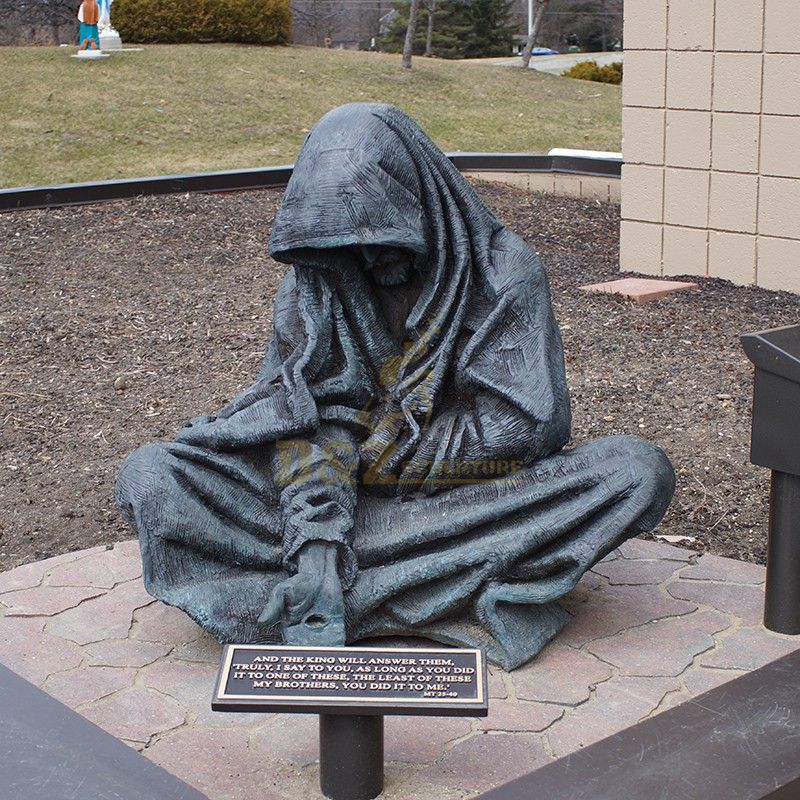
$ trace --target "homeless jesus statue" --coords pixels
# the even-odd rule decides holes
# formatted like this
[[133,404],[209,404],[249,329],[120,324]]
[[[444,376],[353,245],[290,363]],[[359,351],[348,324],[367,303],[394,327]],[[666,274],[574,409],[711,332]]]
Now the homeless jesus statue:
[[186,423],[172,443],[147,445],[128,458],[118,481],[119,507],[139,534],[147,591],[184,611],[222,642],[339,645],[381,635],[415,635],[454,645],[483,647],[490,659],[510,670],[533,657],[571,618],[558,602],[590,567],[629,537],[654,528],[668,507],[675,481],[671,465],[662,451],[638,437],[613,437],[562,450],[570,437],[570,408],[560,339],[541,262],[520,238],[501,224],[445,156],[404,112],[387,105],[349,104],[329,112],[310,133],[301,151],[272,228],[270,256],[289,266],[274,303],[274,331],[258,379],[221,411]]

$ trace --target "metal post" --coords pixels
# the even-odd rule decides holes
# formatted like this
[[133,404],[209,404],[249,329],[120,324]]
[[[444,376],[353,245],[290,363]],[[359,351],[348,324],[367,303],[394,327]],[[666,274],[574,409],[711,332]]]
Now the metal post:
[[773,470],[772,475],[764,624],[768,629],[785,634],[800,634],[800,476]]
[[320,785],[323,795],[330,800],[372,800],[382,793],[384,781],[384,734],[383,715],[320,714]]

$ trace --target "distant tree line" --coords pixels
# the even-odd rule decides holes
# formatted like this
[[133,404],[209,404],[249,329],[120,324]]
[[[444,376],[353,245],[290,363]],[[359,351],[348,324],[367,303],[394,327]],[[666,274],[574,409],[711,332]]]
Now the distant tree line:
[[0,45],[55,44],[76,42],[78,29],[77,11],[81,0],[0,0]]
[[[385,49],[381,44],[387,37],[387,28],[392,27],[393,49],[397,50],[398,30],[408,18],[409,0],[399,3],[392,0],[292,0],[293,26],[293,41],[298,44],[359,49]],[[548,0],[538,30],[535,44],[565,51],[572,46],[588,51],[613,49],[622,43],[623,0]],[[470,29],[462,14],[452,13],[452,3],[441,0],[420,0],[414,47],[418,54],[426,53],[428,40],[432,41],[430,51],[436,52],[435,40],[439,39],[439,51],[449,50],[446,40]],[[522,45],[527,33],[528,0],[506,0],[510,10],[502,26],[512,27],[513,44]],[[463,0],[462,5],[481,4],[475,0]],[[398,4],[402,22],[395,16]],[[534,0],[534,14],[539,6],[539,0]],[[511,44],[500,54],[510,54]],[[394,19],[387,23],[389,12]]]
[[[413,54],[449,58],[473,58],[509,55],[512,48],[516,26],[511,21],[513,0],[421,0],[413,45]],[[380,40],[380,49],[390,52],[402,52],[407,29],[411,4],[410,0],[397,0],[394,5],[397,14],[391,24],[388,31]]]
[[381,18],[392,10],[392,0],[292,0],[291,7],[293,22],[293,41],[298,44],[326,47],[344,47],[350,49],[370,49],[374,40],[378,39],[381,29]]
[[551,0],[543,17],[538,37],[537,44],[564,51],[573,46],[589,52],[598,52],[616,49],[622,45],[623,37],[623,0]]
[[[456,0],[422,0],[414,45],[415,51],[422,55],[427,51],[445,58],[452,52],[495,53],[504,42],[508,47],[497,55],[509,54],[512,45],[503,29],[511,27],[513,43],[520,44],[527,32],[527,0],[506,0],[498,5],[510,8],[506,15],[487,16],[481,0],[459,0],[462,6],[475,5],[474,17],[485,19],[487,35],[476,34],[476,23],[470,21],[467,9],[453,9]],[[393,7],[393,0],[290,0],[293,19],[293,40],[299,44],[366,49],[374,46],[381,50],[382,33],[403,26],[396,18],[388,26],[382,22]],[[550,0],[536,36],[536,44],[564,51],[572,45],[588,52],[614,48],[622,42],[622,0]],[[80,0],[0,0],[0,44],[55,44],[75,41],[77,34],[77,10]],[[176,5],[176,0],[161,0],[165,6]],[[456,41],[462,34],[469,40],[461,45]],[[491,33],[497,24],[501,30],[496,36]],[[387,39],[394,40],[396,49],[396,30]],[[405,19],[409,2],[399,4],[406,9]]]

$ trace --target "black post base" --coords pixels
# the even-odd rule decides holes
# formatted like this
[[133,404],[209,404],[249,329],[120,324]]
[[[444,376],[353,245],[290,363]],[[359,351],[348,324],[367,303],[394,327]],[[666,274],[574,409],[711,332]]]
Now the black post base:
[[382,793],[384,782],[384,716],[371,715],[320,714],[320,785],[322,793],[329,800],[372,800]]
[[786,634],[800,634],[800,476],[773,470],[772,476],[764,624],[769,630]]

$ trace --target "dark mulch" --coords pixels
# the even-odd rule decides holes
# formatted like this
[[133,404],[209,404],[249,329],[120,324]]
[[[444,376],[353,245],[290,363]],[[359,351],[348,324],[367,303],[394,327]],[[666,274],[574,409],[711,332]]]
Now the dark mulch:
[[[253,192],[228,195],[193,195],[142,199],[103,205],[0,215],[0,294],[2,301],[0,485],[0,569],[78,548],[110,542],[131,535],[117,516],[112,497],[114,477],[125,454],[150,439],[169,438],[184,419],[219,407],[256,373],[270,329],[271,300],[283,269],[265,255],[270,224],[281,193]],[[751,371],[736,339],[740,332],[798,322],[798,299],[794,296],[704,279],[701,290],[641,306],[580,292],[579,285],[617,276],[618,206],[547,196],[523,196],[510,189],[481,184],[480,189],[497,214],[541,253],[550,274],[557,314],[563,330],[573,400],[575,441],[620,432],[643,434],[665,448],[679,474],[678,491],[661,532],[694,536],[712,552],[758,562],[764,561],[767,518],[767,473],[748,464]]]

